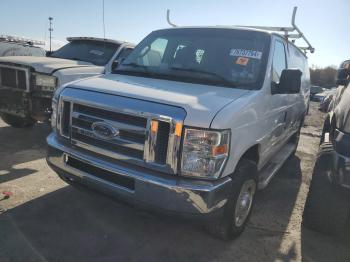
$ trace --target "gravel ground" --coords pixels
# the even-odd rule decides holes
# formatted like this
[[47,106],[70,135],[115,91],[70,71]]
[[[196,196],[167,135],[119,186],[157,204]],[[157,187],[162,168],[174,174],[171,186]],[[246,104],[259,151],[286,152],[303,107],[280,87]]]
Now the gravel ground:
[[309,115],[306,119],[296,157],[288,160],[268,188],[258,194],[257,202],[247,229],[239,238],[231,242],[224,242],[213,238],[192,222],[161,216],[138,210],[91,191],[81,191],[68,186],[49,169],[45,161],[46,147],[44,138],[49,134],[49,127],[41,123],[32,129],[13,129],[0,121],[0,192],[9,191],[13,194],[7,199],[0,200],[0,261],[163,261],[341,261],[350,262],[350,248],[326,236],[308,230],[301,227],[302,214],[318,147],[323,115],[317,111],[316,105],[312,104]]

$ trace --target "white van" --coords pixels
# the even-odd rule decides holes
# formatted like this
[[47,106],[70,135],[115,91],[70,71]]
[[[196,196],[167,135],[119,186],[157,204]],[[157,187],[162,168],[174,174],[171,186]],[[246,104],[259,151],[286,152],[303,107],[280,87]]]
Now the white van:
[[154,31],[145,38],[112,74],[83,80],[63,86],[55,94],[53,102],[53,131],[48,138],[48,164],[66,181],[73,185],[79,183],[123,199],[134,204],[173,214],[209,219],[208,226],[211,232],[225,239],[237,236],[243,231],[253,206],[257,189],[264,189],[286,160],[296,152],[300,133],[309,102],[310,77],[307,59],[305,53],[282,35],[256,29],[217,26],[213,27],[179,27]]

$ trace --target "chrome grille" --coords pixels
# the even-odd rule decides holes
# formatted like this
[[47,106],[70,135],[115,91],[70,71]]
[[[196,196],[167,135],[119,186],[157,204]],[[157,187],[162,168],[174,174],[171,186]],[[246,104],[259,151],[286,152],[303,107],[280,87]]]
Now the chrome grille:
[[[71,138],[73,143],[83,146],[86,145],[107,151],[109,155],[114,154],[123,155],[137,159],[143,160],[144,149],[144,145],[146,137],[146,132],[147,118],[145,118],[123,114],[90,106],[74,103],[72,107],[71,124]],[[97,136],[93,130],[92,125],[95,123],[107,123],[119,130],[119,135],[110,139],[104,139]]]
[[29,73],[27,69],[19,67],[8,66],[0,65],[0,87],[5,88],[12,88],[16,89],[27,90],[29,86]]
[[[66,88],[61,94],[58,105],[57,125],[58,133],[63,137],[70,141],[76,149],[80,148],[91,152],[105,158],[106,161],[122,161],[132,165],[136,165],[167,173],[177,174],[177,170],[181,137],[182,127],[186,112],[180,108],[126,97],[79,89],[70,88]],[[112,133],[108,132],[103,128],[107,127]]]

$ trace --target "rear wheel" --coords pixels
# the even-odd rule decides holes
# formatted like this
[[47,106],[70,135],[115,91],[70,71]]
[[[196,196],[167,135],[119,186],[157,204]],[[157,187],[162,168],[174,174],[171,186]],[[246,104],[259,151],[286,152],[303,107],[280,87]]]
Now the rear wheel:
[[21,128],[32,127],[36,122],[35,120],[30,117],[20,117],[5,113],[1,113],[0,115],[3,121],[9,125],[16,128]]
[[223,216],[218,220],[208,225],[208,230],[215,236],[225,240],[236,238],[243,232],[252,210],[255,200],[255,195],[257,188],[257,173],[256,164],[252,161],[243,158],[238,165],[237,170],[232,176],[233,181],[230,195],[225,207]]

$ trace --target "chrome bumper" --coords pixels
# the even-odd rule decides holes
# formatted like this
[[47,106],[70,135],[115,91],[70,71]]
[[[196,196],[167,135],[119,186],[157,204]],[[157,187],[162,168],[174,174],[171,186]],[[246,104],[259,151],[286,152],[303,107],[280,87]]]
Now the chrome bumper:
[[[145,169],[131,167],[119,164],[108,162],[104,159],[83,151],[75,149],[57,138],[56,134],[52,133],[47,139],[48,147],[47,161],[51,168],[58,173],[61,177],[75,182],[80,183],[108,194],[122,199],[133,204],[143,206],[165,212],[176,213],[180,215],[206,215],[215,216],[220,214],[227,201],[232,182],[231,178],[227,177],[216,181],[206,181],[182,178],[180,176],[158,173]],[[67,164],[67,156],[78,160],[94,167],[105,170],[108,174],[121,176],[133,181],[133,185],[132,189],[104,180],[98,177],[75,168]]]

